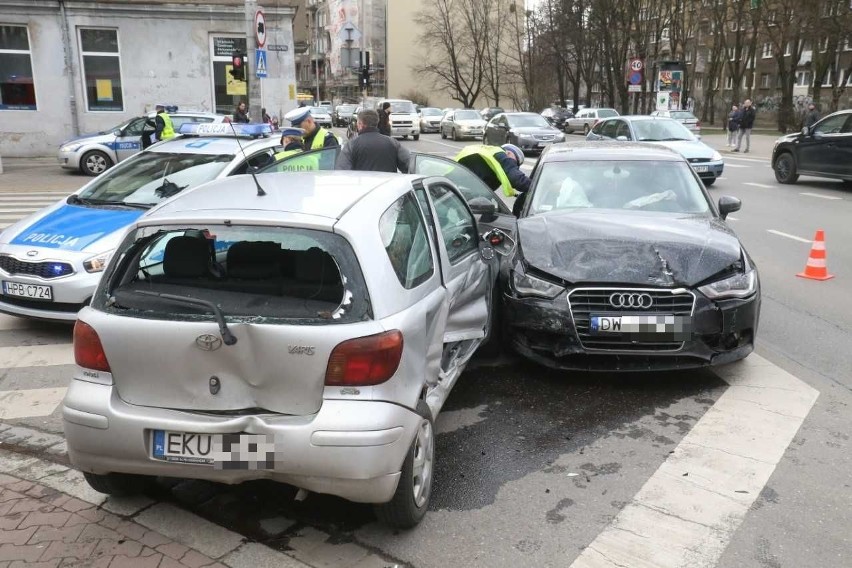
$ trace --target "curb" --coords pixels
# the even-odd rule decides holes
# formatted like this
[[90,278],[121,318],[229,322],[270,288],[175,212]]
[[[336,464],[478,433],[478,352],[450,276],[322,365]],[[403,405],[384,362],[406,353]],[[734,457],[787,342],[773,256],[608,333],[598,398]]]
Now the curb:
[[[332,535],[311,527],[304,527],[294,532],[286,553],[249,540],[243,536],[168,502],[157,502],[145,496],[113,497],[96,492],[89,487],[82,474],[69,465],[64,437],[32,429],[0,423],[0,472],[23,481],[40,485],[90,505],[99,511],[153,532],[210,558],[227,568],[397,568],[400,563],[386,560],[371,550],[352,542],[335,544]],[[270,518],[270,522],[284,520]]]

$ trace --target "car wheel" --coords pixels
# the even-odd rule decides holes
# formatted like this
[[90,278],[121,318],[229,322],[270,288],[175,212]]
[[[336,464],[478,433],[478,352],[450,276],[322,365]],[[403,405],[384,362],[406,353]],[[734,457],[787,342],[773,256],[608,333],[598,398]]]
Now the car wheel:
[[91,488],[98,492],[110,495],[119,496],[125,496],[137,494],[143,492],[151,483],[153,478],[146,476],[120,473],[98,474],[84,472],[84,477]]
[[715,183],[716,179],[714,178],[710,179],[702,179],[703,182],[706,187],[710,187],[711,186]]
[[441,128],[440,133],[441,133],[441,137],[442,139],[446,139],[447,137],[445,132],[443,128]]
[[485,145],[487,145],[487,139],[486,135],[483,134],[482,140],[482,144]]
[[417,413],[422,417],[415,437],[402,466],[400,479],[396,490],[390,502],[375,505],[375,512],[379,520],[391,527],[404,529],[416,526],[422,519],[428,508],[431,497],[432,482],[434,474],[434,453],[435,439],[432,414],[427,404],[421,400],[417,406]]
[[420,137],[420,136],[418,133],[417,135],[413,135],[413,140],[415,141],[419,141]]
[[584,124],[583,130],[585,135],[587,136],[589,133],[590,129],[588,124]]
[[458,141],[459,140],[457,134],[456,130],[454,128],[452,131],[452,138],[454,141]]
[[848,179],[850,180],[843,180],[842,183],[843,187],[848,188],[852,188],[852,179]]
[[90,176],[96,176],[102,173],[113,165],[112,160],[104,153],[100,151],[94,150],[83,155],[80,162],[80,168],[83,173]]
[[773,167],[776,179],[779,183],[786,184],[792,184],[796,182],[799,176],[796,172],[795,160],[790,152],[784,152],[778,156]]

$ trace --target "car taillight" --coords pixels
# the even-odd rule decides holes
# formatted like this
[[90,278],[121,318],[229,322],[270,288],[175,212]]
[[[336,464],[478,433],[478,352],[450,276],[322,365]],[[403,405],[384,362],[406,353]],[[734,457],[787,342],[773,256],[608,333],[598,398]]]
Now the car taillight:
[[86,323],[78,320],[75,324],[73,334],[73,345],[76,364],[84,368],[106,372],[111,372],[107,358],[99,337],[94,329]]
[[403,337],[400,331],[394,330],[379,334],[345,341],[337,345],[331,353],[326,371],[325,384],[329,386],[367,386],[379,384],[393,376],[399,365],[403,347]]

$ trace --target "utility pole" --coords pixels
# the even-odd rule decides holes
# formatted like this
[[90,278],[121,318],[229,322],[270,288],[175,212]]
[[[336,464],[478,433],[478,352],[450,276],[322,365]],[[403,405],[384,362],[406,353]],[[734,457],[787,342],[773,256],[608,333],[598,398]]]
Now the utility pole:
[[257,44],[255,25],[255,15],[258,9],[257,0],[245,0],[246,44],[246,61],[244,62],[245,74],[245,79],[247,84],[248,102],[248,107],[249,113],[253,122],[262,122],[261,109],[262,105],[260,83],[261,79],[253,75],[256,70],[255,67]]
[[319,75],[320,71],[319,60],[319,7],[317,6],[313,13],[314,35],[314,49],[315,81],[315,87],[316,93],[315,100],[315,104],[319,106],[320,96]]

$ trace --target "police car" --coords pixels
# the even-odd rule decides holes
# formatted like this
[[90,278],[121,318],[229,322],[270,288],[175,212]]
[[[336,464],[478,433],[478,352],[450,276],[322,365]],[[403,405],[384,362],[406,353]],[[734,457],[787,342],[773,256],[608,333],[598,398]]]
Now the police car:
[[185,123],[178,130],[180,137],[157,143],[88,183],[74,194],[8,227],[0,236],[0,312],[39,319],[74,321],[77,311],[87,304],[125,228],[150,209],[173,196],[212,180],[247,173],[249,169],[276,165],[275,154],[283,150],[278,135],[272,133],[269,124]]
[[[58,159],[61,166],[67,169],[78,170],[87,175],[98,175],[115,164],[141,151],[141,139],[146,121],[155,119],[156,113],[152,111],[146,115],[131,119],[109,130],[91,134],[85,134],[62,143],[58,153]],[[176,131],[185,123],[221,123],[225,119],[224,115],[202,112],[186,112],[169,113]]]

